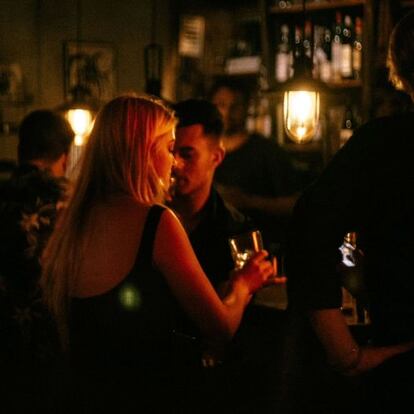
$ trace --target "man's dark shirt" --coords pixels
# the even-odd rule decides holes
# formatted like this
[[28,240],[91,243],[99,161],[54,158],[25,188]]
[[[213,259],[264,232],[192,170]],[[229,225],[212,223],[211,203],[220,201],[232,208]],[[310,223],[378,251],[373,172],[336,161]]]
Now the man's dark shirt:
[[338,249],[346,233],[355,231],[358,235],[358,244],[364,253],[363,267],[371,317],[376,343],[388,344],[414,339],[414,169],[413,165],[414,143],[414,113],[408,113],[391,117],[377,119],[360,128],[348,142],[336,155],[317,182],[306,191],[296,205],[288,248],[288,286],[290,294],[289,302],[310,309],[337,308],[341,306],[341,276],[338,268],[340,253]]
[[49,318],[41,299],[41,294],[38,284],[41,270],[40,257],[54,226],[58,211],[63,205],[66,198],[67,181],[63,178],[58,179],[30,165],[19,166],[10,179],[0,184],[0,338],[0,365],[15,358],[24,363],[23,357],[31,361],[35,358],[45,359],[54,339],[50,333]]
[[189,236],[191,244],[202,267],[208,277],[215,287],[221,282],[228,280],[229,272],[234,268],[234,264],[231,255],[228,239],[230,237],[253,229],[253,223],[245,216],[224,201],[215,189],[212,188],[209,198],[202,211],[202,219],[198,226],[193,230]]
[[[215,182],[226,186],[237,187],[245,193],[265,197],[275,197],[292,195],[299,190],[298,175],[287,153],[278,146],[275,142],[260,135],[255,134],[250,136],[245,144],[234,151],[227,153],[223,161],[216,170],[215,177]],[[259,210],[251,209],[242,212],[254,220],[263,231],[265,241],[274,241],[279,242],[283,240],[287,218],[266,214]]]

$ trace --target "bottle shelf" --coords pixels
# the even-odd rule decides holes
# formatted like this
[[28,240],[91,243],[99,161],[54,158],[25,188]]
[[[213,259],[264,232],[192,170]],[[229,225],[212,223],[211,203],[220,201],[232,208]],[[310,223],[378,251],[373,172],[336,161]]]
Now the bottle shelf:
[[[365,0],[337,0],[333,1],[327,0],[321,0],[323,1],[306,2],[306,11],[320,11],[341,8],[350,7],[361,6],[365,4]],[[288,7],[282,8],[276,5],[270,7],[269,14],[294,14],[303,13],[303,8],[302,4],[295,4]]]
[[334,81],[330,81],[326,83],[327,86],[332,89],[338,89],[357,88],[362,87],[362,81],[359,79],[341,79],[343,80]]
[[[328,93],[334,91],[336,92],[342,90],[353,90],[353,89],[357,90],[363,86],[361,79],[341,79],[343,80],[325,82],[321,82],[322,85],[326,85],[326,92]],[[272,90],[264,91],[262,92],[265,93],[272,94],[276,96],[280,96],[284,93],[285,89],[284,83],[280,83],[276,82],[274,87]]]

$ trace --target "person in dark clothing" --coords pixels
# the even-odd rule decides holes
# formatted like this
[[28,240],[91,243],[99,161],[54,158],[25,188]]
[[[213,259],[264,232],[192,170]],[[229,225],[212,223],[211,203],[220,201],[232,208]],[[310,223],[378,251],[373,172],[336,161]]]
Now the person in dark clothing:
[[[189,235],[190,241],[200,263],[217,290],[221,291],[227,282],[234,267],[228,240],[232,236],[257,228],[253,222],[224,200],[214,188],[213,179],[215,170],[223,159],[224,153],[221,137],[223,127],[222,118],[216,107],[210,102],[199,99],[191,99],[174,104],[178,123],[176,133],[175,153],[176,163],[173,170],[175,182],[170,204],[180,218]],[[278,318],[255,304],[249,304],[239,330],[231,344],[215,358],[222,358],[222,363],[213,369],[204,371],[205,382],[203,388],[206,412],[221,410],[240,413],[263,407],[270,409],[269,396],[277,392],[272,386],[275,376],[275,360],[276,344],[283,334],[276,322]],[[279,282],[283,283],[285,279],[279,278]],[[256,378],[253,385],[251,379]]]
[[186,384],[198,381],[186,369],[185,351],[176,336],[181,319],[190,319],[202,337],[214,341],[229,341],[239,326],[243,312],[251,297],[274,272],[265,251],[258,252],[240,271],[233,273],[225,297],[219,297],[203,271],[192,249],[185,231],[173,211],[162,205],[168,192],[173,163],[176,119],[172,111],[158,98],[129,94],[117,97],[107,103],[98,114],[88,141],[76,186],[57,230],[52,235],[47,245],[41,282],[46,302],[57,321],[62,343],[73,365],[73,381],[68,388],[81,397],[72,411],[98,412],[110,409],[128,411],[180,413],[198,411]]
[[223,125],[221,116],[213,104],[199,99],[191,99],[174,105],[174,109],[179,120],[176,132],[176,141],[174,151],[176,162],[173,168],[174,185],[171,206],[179,217],[188,233],[193,248],[204,270],[216,288],[222,283],[228,281],[230,272],[234,267],[228,239],[232,236],[246,232],[254,228],[252,221],[223,200],[213,185],[213,179],[216,168],[222,161],[224,157],[224,149],[222,145],[221,136]]
[[[412,166],[414,116],[411,112],[375,119],[359,128],[343,148],[339,151],[315,184],[308,188],[296,205],[289,240],[288,269],[290,301],[293,308],[308,315],[312,326],[326,353],[327,359],[336,370],[348,376],[357,376],[362,385],[365,412],[402,412],[401,408],[412,404],[414,357],[414,276],[412,261],[414,250],[414,170]],[[339,248],[347,232],[357,232],[358,246],[364,253],[363,262],[365,291],[371,322],[371,341],[369,346],[358,344],[348,327],[341,311],[341,274],[338,268],[340,257]],[[397,24],[391,35],[389,50],[389,64],[391,80],[414,98],[414,13],[410,13]]]
[[18,166],[9,179],[0,185],[0,366],[4,377],[8,371],[10,376],[7,384],[14,390],[9,396],[16,392],[29,398],[16,397],[14,404],[26,404],[33,407],[34,400],[40,398],[40,390],[37,386],[43,386],[41,373],[55,356],[57,345],[55,331],[48,314],[42,303],[39,282],[41,267],[40,259],[48,239],[54,227],[58,213],[64,206],[66,200],[68,184],[64,176],[68,153],[74,134],[68,122],[58,114],[47,110],[38,110],[30,113],[23,120],[19,129],[18,156]]
[[217,188],[224,198],[241,211],[251,217],[263,231],[265,240],[269,243],[279,244],[284,242],[286,225],[299,191],[298,175],[287,153],[272,140],[257,134],[249,134],[246,130],[246,121],[249,96],[243,85],[235,80],[224,79],[214,84],[210,92],[210,99],[217,107],[223,116],[224,124],[223,144],[226,150],[226,155],[222,163],[218,166],[215,177]]

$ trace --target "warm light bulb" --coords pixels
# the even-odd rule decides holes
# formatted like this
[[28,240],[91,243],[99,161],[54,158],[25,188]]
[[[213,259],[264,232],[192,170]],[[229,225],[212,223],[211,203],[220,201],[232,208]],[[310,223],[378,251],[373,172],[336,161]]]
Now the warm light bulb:
[[92,126],[92,116],[91,111],[83,109],[72,109],[67,112],[67,118],[75,134],[75,145],[82,145],[85,143],[85,139],[87,135],[90,131]]
[[305,143],[312,140],[317,130],[319,118],[319,93],[314,91],[286,91],[284,97],[284,116],[285,128],[288,135],[295,143]]

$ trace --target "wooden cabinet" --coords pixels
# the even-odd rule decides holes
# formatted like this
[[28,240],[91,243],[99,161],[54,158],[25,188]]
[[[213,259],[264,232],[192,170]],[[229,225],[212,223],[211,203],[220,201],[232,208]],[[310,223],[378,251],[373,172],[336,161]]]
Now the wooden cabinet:
[[[389,36],[396,21],[414,7],[414,0],[306,0],[306,16],[313,24],[332,28],[337,10],[344,16],[349,13],[355,24],[355,16],[362,20],[362,64],[360,77],[356,79],[343,79],[327,82],[329,93],[321,98],[321,127],[318,139],[308,144],[298,145],[290,142],[284,132],[281,105],[282,98],[281,85],[276,79],[275,59],[277,50],[278,32],[284,23],[293,28],[297,24],[303,24],[303,13],[302,0],[281,1],[275,0],[198,0],[194,2],[179,2],[178,15],[200,15],[206,18],[204,52],[199,58],[187,58],[179,55],[179,75],[176,98],[181,99],[205,95],[214,79],[221,76],[233,76],[241,78],[256,91],[252,112],[254,118],[259,117],[257,124],[268,126],[269,113],[272,120],[271,136],[291,152],[300,167],[318,173],[340,146],[340,128],[345,114],[346,106],[353,106],[357,123],[362,123],[387,111],[391,105],[400,106],[400,97],[387,82],[387,73],[385,62]],[[250,65],[256,65],[259,52],[261,65],[257,74],[243,66],[243,59]],[[251,27],[259,27],[261,44],[257,47],[256,34],[251,35]],[[290,3],[290,7],[279,7]],[[246,41],[253,41],[246,46]]]
[[[279,143],[287,149],[302,168],[307,168],[316,172],[320,171],[340,146],[339,136],[346,109],[350,107],[354,112],[355,119],[359,122],[365,122],[370,118],[373,92],[374,5],[372,0],[306,0],[304,9],[302,1],[283,2],[272,0],[258,0],[261,19],[262,56],[266,71],[269,88],[268,92],[274,111],[275,134]],[[328,40],[333,42],[337,17],[344,26],[344,15],[351,22],[353,32],[357,21],[361,32],[362,54],[360,70],[355,77],[353,72],[345,76],[324,75],[324,82],[328,90],[321,98],[321,118],[319,134],[313,142],[306,144],[295,144],[288,139],[283,129],[282,100],[283,83],[280,79],[280,69],[276,64],[276,58],[280,50],[279,44],[284,29],[289,35],[289,45],[292,54],[294,53],[295,41],[300,36],[306,41],[306,24],[311,27],[310,43],[314,46],[311,54],[313,61],[313,77],[322,78],[322,74],[316,66],[315,52],[317,44],[317,35],[326,31]],[[332,56],[327,57],[333,62]]]

